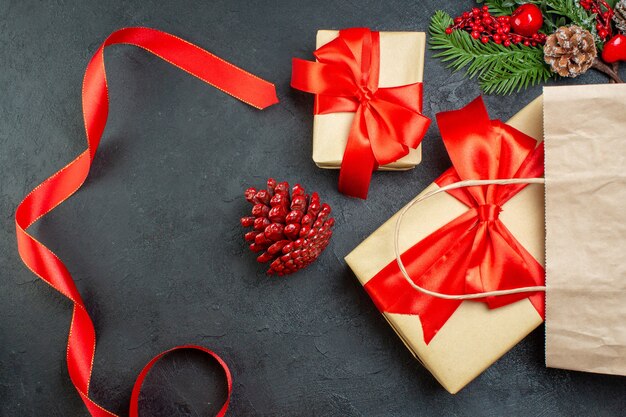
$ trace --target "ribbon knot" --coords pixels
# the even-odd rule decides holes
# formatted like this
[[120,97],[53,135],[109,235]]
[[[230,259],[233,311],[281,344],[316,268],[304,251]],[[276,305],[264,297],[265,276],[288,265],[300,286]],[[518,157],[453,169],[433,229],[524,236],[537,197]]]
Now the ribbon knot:
[[355,94],[359,101],[362,106],[366,105],[371,101],[374,96],[375,92],[373,92],[366,86],[360,86]]
[[340,31],[338,37],[315,51],[316,62],[293,58],[291,87],[316,94],[314,114],[324,114],[342,112],[354,112],[355,116],[349,134],[339,176],[339,191],[347,195],[366,199],[372,174],[381,165],[386,165],[408,155],[409,149],[418,147],[430,124],[430,119],[422,115],[422,84],[418,83],[386,88],[379,88],[380,56],[380,33],[364,28],[354,28]]
[[[450,294],[466,294],[543,285],[544,269],[515,238],[498,217],[503,205],[527,185],[525,184],[510,185],[487,185],[448,190],[449,194],[468,207],[467,211],[418,242],[403,253],[401,257],[408,274],[417,285],[435,292]],[[491,121],[480,97],[462,109],[438,114],[437,119],[440,132],[453,166],[435,181],[440,187],[463,180],[540,177],[543,173],[543,144],[538,145],[534,139],[499,121]],[[398,267],[394,259],[364,286],[381,312],[419,315],[424,335],[424,341],[428,344],[463,301],[437,298],[414,291]],[[542,317],[544,309],[543,293],[537,292],[476,299],[487,304],[489,308],[496,308],[528,297]]]
[[485,222],[498,220],[499,214],[502,210],[500,206],[496,204],[485,204],[477,206],[477,210],[478,218],[480,222]]

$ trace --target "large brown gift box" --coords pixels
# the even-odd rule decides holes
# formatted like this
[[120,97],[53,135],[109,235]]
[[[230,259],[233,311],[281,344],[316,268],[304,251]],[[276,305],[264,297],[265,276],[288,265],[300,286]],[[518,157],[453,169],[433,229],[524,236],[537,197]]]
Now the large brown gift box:
[[[405,85],[423,81],[423,74],[425,43],[425,32],[380,32],[380,64],[379,87],[392,87]],[[328,169],[340,169],[354,115],[355,113],[339,112],[314,116],[313,137],[313,159],[318,167]],[[379,167],[379,170],[407,170],[415,167],[421,160],[421,145],[416,149],[410,149],[408,154],[395,162]],[[316,48],[319,48],[337,37],[339,32],[332,30],[321,30],[317,32]]]
[[[421,322],[417,315],[382,313],[408,348],[416,357],[450,393],[456,393],[542,323],[543,319],[529,299],[524,299],[493,310],[481,302],[464,301],[427,345],[424,341]],[[540,264],[544,266],[544,191],[542,185],[530,184],[508,201],[503,207],[500,219],[514,236]],[[400,253],[404,251],[468,210],[466,206],[448,193],[443,192],[412,207],[405,215],[399,237]],[[392,217],[348,255],[345,259],[363,286],[382,269],[395,259],[394,244],[394,230],[398,214]],[[542,98],[539,97],[510,119],[507,124],[538,140],[542,140]],[[439,188],[434,182],[424,190],[423,194]]]

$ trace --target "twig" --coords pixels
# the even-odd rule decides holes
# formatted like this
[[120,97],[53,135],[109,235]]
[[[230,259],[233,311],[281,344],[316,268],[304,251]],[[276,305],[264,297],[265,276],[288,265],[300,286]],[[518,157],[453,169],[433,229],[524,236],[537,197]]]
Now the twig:
[[[612,71],[613,70],[616,74],[620,74],[618,73],[619,67],[619,62],[615,62],[611,64]],[[612,79],[611,78],[610,83],[617,83]]]
[[611,67],[604,62],[598,58],[595,58],[592,67],[598,71],[603,73],[609,77],[611,83],[625,83],[619,76],[618,71],[618,63],[614,63]]

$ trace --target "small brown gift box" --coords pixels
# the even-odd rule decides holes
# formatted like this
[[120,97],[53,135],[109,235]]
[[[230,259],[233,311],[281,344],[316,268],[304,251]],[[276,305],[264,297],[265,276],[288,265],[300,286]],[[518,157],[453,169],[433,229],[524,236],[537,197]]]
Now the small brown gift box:
[[[542,323],[543,319],[531,302],[526,298],[514,303],[491,310],[484,303],[464,301],[427,345],[424,341],[420,317],[416,315],[383,313],[385,318],[408,348],[416,357],[450,393],[456,393]],[[500,219],[514,236],[540,264],[544,265],[544,191],[542,185],[530,184],[504,204]],[[405,215],[399,237],[400,253],[468,210],[466,206],[447,193],[441,193],[412,207]],[[395,259],[394,242],[394,229],[398,215],[397,213],[344,258],[363,286],[382,269]],[[506,123],[537,140],[542,140],[542,101],[541,97],[528,105]],[[422,194],[440,188],[434,182]]]
[[[425,42],[425,32],[380,32],[380,64],[379,87],[389,87],[400,86],[423,81],[423,73]],[[354,113],[339,112],[330,114],[314,115],[313,138],[313,159],[318,167],[328,169],[340,169],[349,134],[354,117]],[[421,160],[421,145],[416,149],[410,149],[408,154],[395,162],[379,167],[379,170],[407,170],[415,167]],[[337,37],[339,32],[332,30],[321,30],[317,32],[316,48],[319,48]]]

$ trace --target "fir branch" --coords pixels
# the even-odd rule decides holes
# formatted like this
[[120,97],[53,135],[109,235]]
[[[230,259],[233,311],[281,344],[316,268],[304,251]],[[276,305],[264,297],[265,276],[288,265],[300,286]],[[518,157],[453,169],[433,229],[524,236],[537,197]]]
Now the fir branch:
[[595,25],[596,24],[595,15],[590,13],[579,5],[578,0],[546,0],[537,2],[542,9],[545,22],[551,25],[553,30],[562,25],[556,25],[556,21],[561,17],[566,20],[565,25],[574,24],[583,28],[595,34],[596,30]]
[[488,93],[509,94],[550,78],[553,74],[543,60],[543,49],[539,47],[530,47],[518,45],[504,46],[490,42],[486,44],[472,38],[465,30],[454,30],[449,36],[444,30],[454,22],[447,13],[438,10],[431,19],[430,32],[430,48],[438,52],[434,55],[439,58],[455,71],[465,68],[466,74],[471,78],[477,77],[483,90]]
[[601,49],[603,42],[597,37],[596,22],[596,15],[589,12],[580,6],[579,0],[475,0],[479,3],[483,3],[489,7],[490,12],[496,15],[511,15],[516,8],[521,5],[527,3],[531,3],[536,5],[541,8],[544,21],[543,32],[548,34],[552,33],[559,27],[574,24],[583,28],[591,32],[596,42],[597,47]]
[[519,4],[516,0],[476,0],[479,4],[483,3],[489,7],[489,12],[497,16],[506,15],[511,15],[514,10],[516,9]]
[[480,77],[480,85],[482,90],[488,94],[509,94],[513,92],[518,92],[531,86],[546,81],[555,75],[546,65],[543,65],[543,61],[538,65],[524,65],[511,70],[504,68],[495,68]]

